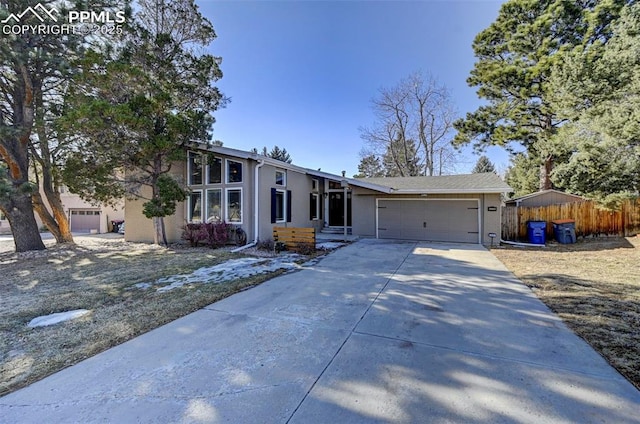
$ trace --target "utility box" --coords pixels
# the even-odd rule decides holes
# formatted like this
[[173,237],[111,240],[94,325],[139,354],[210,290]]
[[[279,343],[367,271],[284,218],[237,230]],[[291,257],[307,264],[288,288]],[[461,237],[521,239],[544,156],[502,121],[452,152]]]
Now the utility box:
[[527,232],[529,243],[534,244],[539,244],[544,245],[546,241],[546,221],[527,221]]
[[554,233],[555,238],[558,243],[567,244],[571,244],[576,242],[575,221],[570,219],[564,219],[562,220],[556,220],[552,221]]

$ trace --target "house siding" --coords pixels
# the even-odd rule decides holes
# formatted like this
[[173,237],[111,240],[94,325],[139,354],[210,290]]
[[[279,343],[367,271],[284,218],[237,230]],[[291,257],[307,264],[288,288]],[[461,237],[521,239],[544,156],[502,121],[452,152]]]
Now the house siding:
[[[238,224],[246,233],[248,241],[272,239],[273,226],[298,227],[312,227],[319,231],[328,223],[328,202],[325,196],[330,180],[340,184],[341,177],[324,173],[320,175],[311,170],[269,160],[244,152],[232,149],[221,148],[202,152],[221,159],[224,164],[221,183],[208,184],[206,165],[203,169],[202,184],[189,187],[195,190],[202,190],[202,217],[206,220],[206,190],[210,188],[220,189],[222,194],[222,209],[227,210],[226,199],[227,190],[237,188],[242,190],[242,222]],[[501,219],[500,212],[501,194],[458,194],[454,193],[421,195],[417,194],[386,194],[382,185],[380,191],[351,182],[352,234],[364,237],[377,237],[376,218],[377,208],[376,203],[378,199],[473,199],[478,201],[479,209],[480,240],[484,244],[492,243],[488,233],[500,234]],[[142,215],[142,201],[127,200],[125,238],[130,241],[153,242],[153,222]],[[179,204],[175,215],[164,219],[169,242],[179,241],[188,215],[188,202]],[[289,205],[278,205],[286,210],[285,219],[279,222],[271,222],[277,190],[283,192]],[[230,183],[227,178],[227,159],[242,163],[243,182]],[[172,168],[174,175],[181,181],[188,181],[188,166],[186,160],[174,163]],[[321,216],[316,219],[310,218],[311,193],[317,193]],[[279,170],[286,173],[286,184],[276,184],[276,174]],[[255,187],[255,171],[261,162],[264,164],[259,167],[258,187]],[[256,205],[258,209],[258,229],[255,228]],[[226,220],[226,213],[219,215]],[[312,184],[317,179],[316,189]]]
[[[270,164],[266,164],[260,168],[259,187],[259,213],[260,219],[258,240],[265,240],[272,239],[273,226],[288,227],[312,227],[319,231],[323,225],[323,219],[311,220],[309,210],[310,195],[313,191],[312,186],[312,182],[314,178],[308,175],[288,169],[286,171],[286,186],[276,185],[276,171],[285,169]],[[291,198],[291,217],[283,222],[272,223],[270,210],[271,208],[271,190],[273,188],[290,192]],[[322,190],[319,187],[318,192],[320,202],[323,202]]]
[[[248,241],[272,239],[273,226],[300,227],[314,227],[318,232],[323,226],[323,219],[311,220],[309,214],[309,198],[312,191],[312,182],[315,177],[299,172],[270,164],[265,164],[259,168],[258,207],[258,233],[256,238],[255,225],[255,171],[259,162],[253,159],[243,159],[212,153],[225,163],[222,173],[226,173],[226,159],[243,163],[243,177],[241,183],[228,183],[224,174],[220,184],[206,184],[206,168],[203,173],[203,184],[189,187],[194,190],[203,190],[202,204],[206,203],[206,190],[214,188],[222,190],[223,210],[226,210],[226,194],[228,189],[242,189],[242,223],[236,224],[246,232]],[[145,217],[142,213],[143,200],[126,200],[125,239],[129,241],[144,242],[153,242],[153,229],[152,220]],[[271,192],[273,188],[290,193],[291,205],[291,217],[282,222],[271,223]],[[168,242],[176,242],[181,240],[182,228],[187,222],[188,210],[188,202],[180,202],[178,206],[175,215],[164,218]],[[172,167],[173,173],[180,181],[187,181],[188,166],[186,161],[174,162]],[[286,170],[286,185],[276,185],[276,170]],[[320,202],[324,202],[321,183],[316,193],[318,193]],[[147,189],[141,193],[148,198],[151,191]]]

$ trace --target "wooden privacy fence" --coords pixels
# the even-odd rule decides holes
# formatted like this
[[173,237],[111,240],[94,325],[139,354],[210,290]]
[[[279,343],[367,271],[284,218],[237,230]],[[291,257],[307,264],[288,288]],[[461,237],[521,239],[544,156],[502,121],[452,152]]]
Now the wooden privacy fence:
[[601,208],[593,201],[588,201],[538,207],[502,207],[502,240],[527,240],[527,221],[547,221],[546,231],[547,239],[553,238],[553,228],[552,221],[562,219],[571,219],[575,221],[576,236],[605,235],[614,235],[627,236],[637,234],[640,230],[640,199],[625,201],[619,210],[612,211]]

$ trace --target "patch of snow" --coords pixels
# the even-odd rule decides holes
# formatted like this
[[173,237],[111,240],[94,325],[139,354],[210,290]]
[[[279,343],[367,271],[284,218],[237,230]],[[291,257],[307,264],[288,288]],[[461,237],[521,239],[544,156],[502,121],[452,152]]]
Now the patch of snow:
[[302,256],[295,254],[286,254],[273,258],[256,258],[254,257],[235,259],[213,266],[200,268],[189,274],[184,274],[161,278],[153,282],[138,283],[134,286],[141,289],[148,289],[154,287],[159,286],[156,291],[162,293],[193,283],[220,283],[261,274],[272,272],[279,270],[288,270],[299,269],[300,265],[294,262]]
[[34,328],[35,327],[50,326],[62,322],[78,318],[87,314],[91,311],[84,309],[79,309],[65,312],[55,313],[49,315],[37,317],[33,319],[28,323],[28,327]]
[[346,245],[346,243],[338,242],[324,242],[322,243],[318,243],[316,246],[317,249],[328,250],[332,250]]

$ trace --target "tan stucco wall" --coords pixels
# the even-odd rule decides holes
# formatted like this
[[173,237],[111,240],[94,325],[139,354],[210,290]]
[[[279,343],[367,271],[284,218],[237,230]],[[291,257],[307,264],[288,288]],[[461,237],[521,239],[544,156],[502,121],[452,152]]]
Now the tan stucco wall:
[[[145,217],[143,213],[143,204],[145,200],[139,199],[133,200],[128,198],[125,202],[125,240],[134,242],[153,243],[154,237],[153,223],[151,219]],[[165,218],[165,230],[167,235],[167,239],[170,243],[179,241],[182,233],[182,227],[185,223],[185,209],[184,204],[179,204],[174,215]],[[150,197],[150,188],[146,187],[140,191],[141,196]]]

